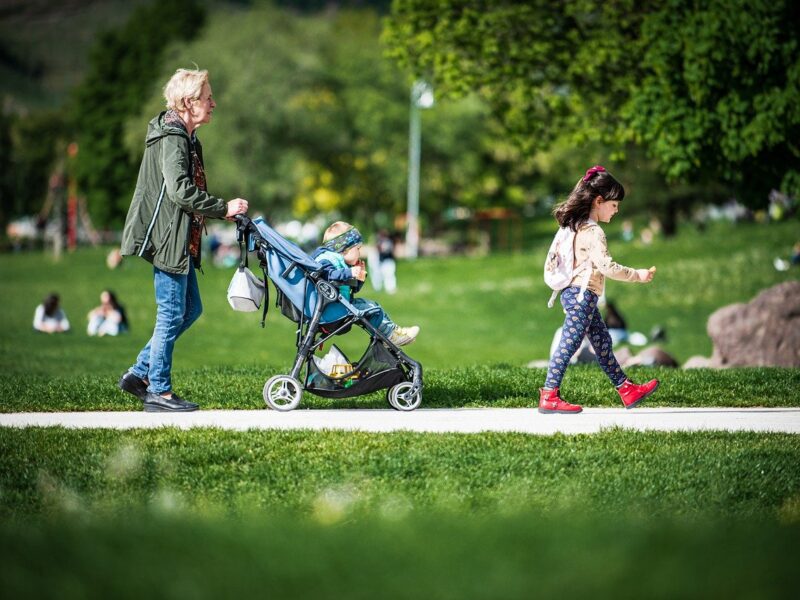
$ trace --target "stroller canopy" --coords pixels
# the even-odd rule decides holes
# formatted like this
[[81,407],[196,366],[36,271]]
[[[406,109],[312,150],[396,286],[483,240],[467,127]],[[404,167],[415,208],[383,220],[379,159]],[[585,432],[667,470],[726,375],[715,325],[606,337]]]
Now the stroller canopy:
[[[308,256],[299,246],[284,238],[268,225],[260,216],[251,222],[267,246],[266,258],[269,269],[269,277],[275,285],[297,309],[303,311],[306,318],[311,318],[320,299],[315,285],[308,280],[306,273],[319,271],[323,268],[321,264]],[[340,302],[333,302],[325,307],[321,316],[321,323],[331,323],[348,316],[349,312]]]
[[252,220],[253,225],[257,228],[259,235],[278,252],[291,262],[295,263],[309,271],[319,271],[323,266],[311,258],[298,246],[292,242],[284,238],[268,225],[262,216]]

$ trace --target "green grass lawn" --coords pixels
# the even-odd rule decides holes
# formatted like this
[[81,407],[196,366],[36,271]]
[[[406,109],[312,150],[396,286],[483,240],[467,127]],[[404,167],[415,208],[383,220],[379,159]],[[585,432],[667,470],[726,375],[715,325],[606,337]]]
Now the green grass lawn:
[[[127,369],[151,333],[154,314],[151,266],[139,259],[127,259],[120,270],[110,271],[104,266],[105,249],[86,249],[65,256],[58,265],[41,253],[0,256],[0,274],[7,306],[0,316],[0,411],[37,410],[137,409],[136,404],[116,391],[115,380]],[[548,239],[542,235],[531,253],[472,258],[429,259],[399,263],[400,292],[395,297],[369,291],[364,294],[378,299],[399,324],[421,324],[420,339],[407,350],[425,366],[425,406],[529,406],[544,377],[544,370],[523,368],[530,360],[547,356],[551,339],[563,316],[559,309],[547,310],[548,289],[541,280],[541,266]],[[712,347],[704,326],[711,312],[729,303],[748,301],[764,288],[797,276],[795,272],[779,273],[772,267],[771,258],[785,252],[797,234],[796,222],[765,225],[714,225],[702,236],[685,226],[678,237],[645,247],[615,240],[614,228],[609,229],[611,247],[620,262],[636,266],[658,265],[659,271],[654,284],[640,285],[608,282],[608,296],[615,299],[632,329],[647,332],[655,325],[665,326],[669,338],[663,347],[682,361],[695,354],[710,355]],[[177,391],[209,408],[262,408],[261,389],[269,375],[288,372],[294,354],[294,325],[273,308],[264,330],[259,327],[260,314],[233,312],[226,303],[225,292],[232,271],[208,267],[201,278],[205,314],[176,346],[174,376]],[[667,383],[653,400],[652,405],[711,406],[785,406],[800,402],[797,370],[680,371],[635,369],[630,374],[638,379],[656,375]],[[99,291],[113,288],[126,305],[132,324],[132,333],[118,338],[89,338],[84,332],[86,312],[96,304]],[[590,406],[616,406],[616,398],[598,367],[569,369],[563,391]],[[74,330],[69,334],[48,336],[34,332],[30,326],[34,305],[51,290],[59,291]],[[305,393],[304,407],[386,406],[382,394],[335,403]],[[336,341],[353,360],[366,346],[366,336],[357,328]]]
[[[595,435],[449,434],[191,430],[78,431],[59,428],[0,429],[0,580],[8,597],[130,597],[199,598],[247,596],[342,598],[518,598],[574,595],[599,597],[791,597],[797,590],[800,522],[800,437],[786,434],[701,432],[671,433],[610,430]],[[140,405],[117,390],[115,381],[150,335],[154,313],[151,273],[144,261],[129,260],[116,272],[104,267],[105,249],[77,251],[56,264],[43,254],[0,255],[0,279],[6,308],[0,316],[0,410],[137,410]],[[549,294],[540,277],[547,239],[541,238],[532,253],[479,258],[426,259],[399,265],[399,295],[366,294],[379,300],[400,324],[421,324],[421,338],[407,350],[425,365],[424,407],[531,406],[545,370],[524,368],[528,360],[545,358],[562,313],[545,307]],[[797,236],[797,223],[714,227],[700,237],[685,229],[677,238],[642,247],[611,240],[615,258],[624,264],[659,267],[656,280],[650,287],[610,282],[607,287],[633,329],[647,333],[656,323],[668,329],[666,349],[680,359],[712,352],[704,327],[709,314],[723,305],[751,300],[761,289],[798,276],[773,270],[771,259],[785,254]],[[206,313],[177,346],[174,376],[178,392],[208,408],[264,408],[260,391],[267,376],[287,370],[295,352],[293,325],[274,310],[262,332],[256,315],[231,312],[224,297],[231,271],[207,268],[201,284]],[[677,370],[640,368],[629,372],[636,380],[657,376],[664,382],[649,406],[798,406],[800,369]],[[87,338],[84,317],[105,287],[114,289],[126,305],[133,325],[132,334],[115,339]],[[598,367],[570,368],[563,394],[588,406],[618,406],[618,399]],[[35,334],[30,327],[34,306],[51,290],[59,291],[76,331],[60,337]],[[303,407],[385,408],[382,393],[334,402],[305,394]],[[366,341],[358,331],[337,341],[351,357],[359,355]]]
[[616,429],[593,435],[539,437],[516,434],[445,435],[275,431],[234,432],[215,430],[74,431],[60,428],[0,429],[0,578],[9,597],[122,597],[207,598],[267,594],[271,597],[370,598],[527,598],[535,596],[650,597],[791,597],[798,583],[800,516],[800,440],[795,435],[739,433],[638,433]]
[[[646,401],[648,407],[787,407],[800,405],[800,369],[758,368],[727,370],[650,368],[638,367],[629,369],[629,375],[640,382],[656,377],[662,382],[659,391]],[[538,390],[545,376],[545,370],[505,365],[490,365],[445,369],[436,369],[426,372],[423,393],[423,406],[427,408],[534,407],[538,401]],[[141,410],[141,402],[117,389],[117,376],[83,375],[31,376],[12,374],[0,377],[0,412],[115,410]],[[265,379],[280,370],[279,366],[256,367],[209,367],[183,370],[177,380],[176,386],[182,397],[199,403],[203,409],[266,409],[262,394]],[[620,399],[600,369],[592,364],[570,367],[562,389],[564,397],[590,407],[621,407]],[[349,399],[330,399],[304,393],[300,408],[388,408],[385,390]]]
[[0,517],[11,518],[76,510],[98,515],[115,514],[167,499],[190,514],[246,514],[251,511],[286,512],[313,517],[343,519],[351,512],[367,514],[396,509],[399,516],[415,508],[487,515],[533,509],[546,513],[593,510],[647,516],[706,515],[800,519],[800,437],[792,434],[653,432],[644,433],[615,429],[592,435],[535,436],[512,433],[449,434],[283,431],[234,432],[214,429],[183,431],[175,429],[122,431],[51,428],[5,429],[0,429]]
[[[155,314],[151,267],[140,259],[126,259],[121,270],[107,270],[104,260],[107,249],[85,249],[66,256],[57,264],[43,254],[0,255],[0,283],[5,301],[0,320],[0,356],[4,374],[43,375],[92,375],[117,376],[127,368],[151,334]],[[421,325],[420,338],[407,350],[429,370],[492,364],[524,365],[531,360],[547,358],[550,342],[564,315],[558,308],[546,309],[549,290],[542,281],[542,266],[549,239],[542,236],[531,253],[472,258],[426,259],[398,264],[400,292],[393,297],[367,289],[363,295],[380,301],[397,323]],[[655,281],[647,286],[609,281],[606,295],[616,301],[631,330],[648,333],[655,324],[665,326],[669,338],[664,348],[682,361],[695,354],[710,355],[712,347],[705,330],[707,318],[714,310],[731,303],[748,301],[766,287],[798,277],[798,272],[779,273],[772,266],[772,257],[786,254],[798,235],[797,222],[762,225],[717,225],[701,236],[686,226],[675,239],[658,241],[648,247],[614,240],[613,228],[609,230],[610,248],[619,262],[637,267],[655,265],[659,268]],[[175,348],[175,373],[200,367],[276,366],[287,370],[294,356],[294,325],[273,309],[264,330],[259,327],[260,315],[232,312],[224,296],[232,271],[208,266],[200,281],[205,313]],[[98,339],[85,336],[86,314],[97,302],[102,288],[113,288],[129,312],[132,334],[115,339]],[[34,307],[52,290],[58,291],[75,331],[63,336],[36,335],[31,328]],[[348,355],[357,355],[366,345],[360,333],[340,337],[340,344]]]
[[624,517],[602,520],[594,513],[551,519],[535,513],[496,516],[489,519],[425,511],[398,520],[375,517],[349,520],[335,525],[295,521],[266,514],[245,519],[188,519],[160,512],[130,515],[112,523],[89,518],[29,523],[0,524],[0,575],[7,598],[99,598],[159,598],[200,600],[222,598],[408,599],[481,600],[579,597],[609,599],[794,598],[800,581],[797,565],[799,526],[760,521],[730,521],[718,518],[653,520]]

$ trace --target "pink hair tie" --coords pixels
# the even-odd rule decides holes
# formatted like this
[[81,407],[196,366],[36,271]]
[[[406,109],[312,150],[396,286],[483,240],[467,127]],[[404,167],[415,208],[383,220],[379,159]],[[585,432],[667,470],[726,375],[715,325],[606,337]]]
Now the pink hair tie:
[[588,182],[596,173],[601,172],[605,172],[606,170],[602,165],[596,165],[587,170],[585,175],[583,178],[583,182]]

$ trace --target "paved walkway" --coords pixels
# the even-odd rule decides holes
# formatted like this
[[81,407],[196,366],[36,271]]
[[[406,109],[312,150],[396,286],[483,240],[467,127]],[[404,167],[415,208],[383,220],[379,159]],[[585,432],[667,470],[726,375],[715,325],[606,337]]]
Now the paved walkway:
[[573,434],[594,433],[613,427],[641,430],[677,431],[720,430],[800,433],[800,408],[643,408],[627,411],[623,409],[589,408],[578,415],[541,415],[534,409],[489,408],[469,409],[421,409],[408,413],[377,409],[297,410],[285,413],[268,410],[204,410],[185,414],[129,412],[9,413],[0,414],[0,426],[22,427],[31,426],[62,426],[70,428],[101,428],[118,429],[172,427],[184,429],[200,427],[213,427],[232,430],[271,429],[355,430],[381,432],[404,430],[422,432],[457,432],[470,433],[486,431],[519,432],[544,435],[559,433]]

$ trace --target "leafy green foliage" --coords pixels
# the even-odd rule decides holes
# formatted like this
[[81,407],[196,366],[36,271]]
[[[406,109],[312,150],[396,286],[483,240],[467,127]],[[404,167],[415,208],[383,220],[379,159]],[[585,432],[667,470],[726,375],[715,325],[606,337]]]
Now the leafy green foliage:
[[[670,2],[644,19],[639,42],[642,80],[634,89],[623,113],[635,137],[646,145],[661,161],[669,178],[677,180],[698,179],[716,176],[735,183],[741,197],[753,204],[762,203],[769,189],[796,177],[799,154],[793,142],[800,132],[800,112],[796,100],[800,91],[800,12],[794,2],[743,2],[715,1],[698,6],[690,2]],[[797,195],[800,188],[786,190]]]
[[[405,212],[408,164],[409,88],[406,76],[383,56],[379,41],[380,21],[372,12],[343,10],[324,15],[302,15],[260,6],[249,11],[216,14],[201,37],[170,55],[169,66],[195,61],[209,70],[218,105],[212,125],[201,129],[211,187],[224,197],[238,195],[249,199],[255,211],[263,211],[272,218],[291,214],[302,219],[335,212],[370,227],[391,225],[395,214]],[[472,96],[457,102],[444,102],[422,112],[422,147],[421,210],[435,226],[447,207],[458,206],[526,205],[535,199],[529,188],[536,172],[535,165],[510,146],[487,122],[486,108]],[[144,113],[128,120],[126,142],[132,154],[140,151],[142,126],[161,102],[154,93]],[[251,57],[245,69],[242,60]]]
[[142,101],[156,83],[153,79],[165,50],[171,41],[191,39],[204,22],[204,10],[196,0],[164,0],[136,8],[125,26],[104,33],[92,49],[88,74],[76,91],[72,109],[78,136],[79,153],[77,159],[76,174],[87,198],[89,209],[98,226],[121,226],[130,202],[138,166],[122,144],[123,125],[128,118],[141,110]]
[[547,148],[561,135],[577,142],[594,139],[620,145],[630,140],[644,146],[668,180],[695,183],[719,180],[735,185],[737,196],[754,205],[766,203],[766,191],[781,184],[791,193],[796,193],[798,151],[794,144],[800,124],[797,102],[800,58],[797,5],[791,2],[713,2],[700,5],[686,0],[663,0],[642,6],[628,0],[598,4],[588,0],[566,3],[532,2],[466,2],[462,0],[395,1],[384,35],[391,55],[416,73],[430,75],[443,91],[457,95],[478,90],[523,148]]
[[63,141],[67,128],[63,111],[39,111],[24,117],[16,116],[1,116],[0,134],[6,139],[0,141],[3,156],[0,160],[5,163],[2,176],[3,196],[3,214],[0,223],[4,223],[11,218],[18,215],[28,215],[39,212],[44,205],[50,182],[50,176],[54,174],[62,179],[60,186],[64,185],[64,163],[65,145]]

